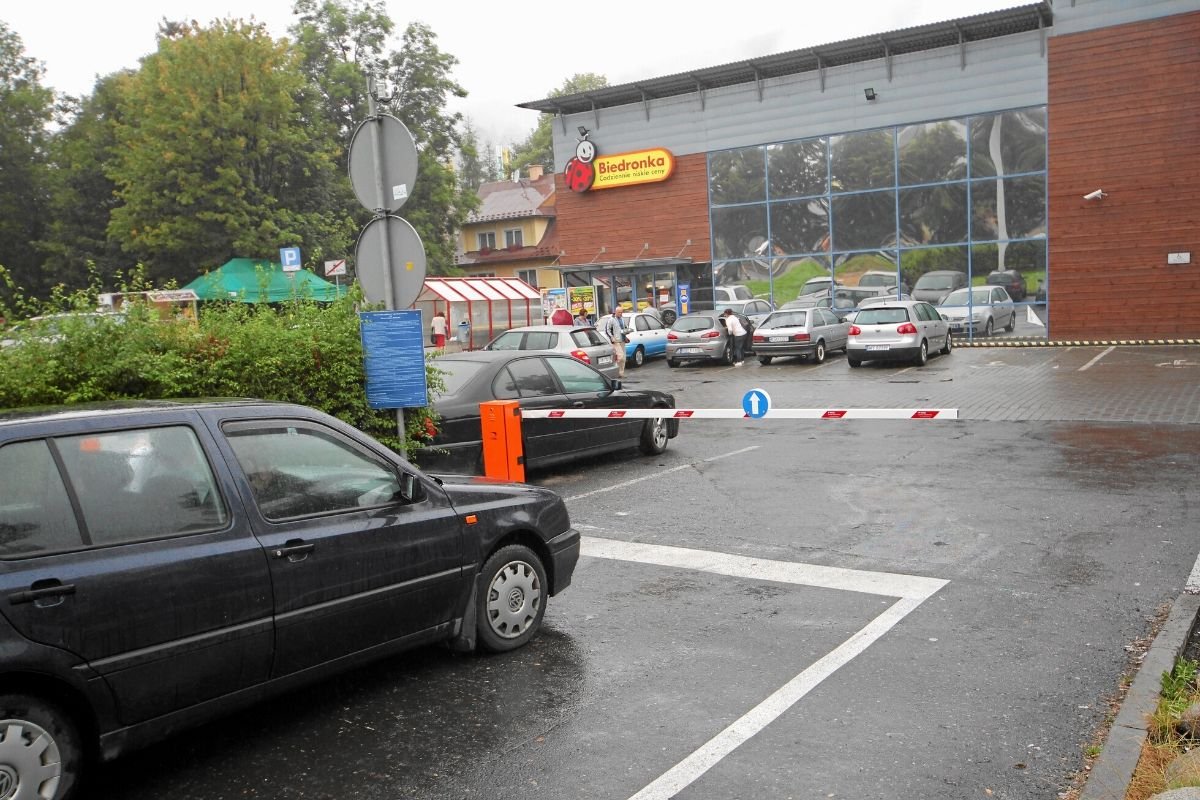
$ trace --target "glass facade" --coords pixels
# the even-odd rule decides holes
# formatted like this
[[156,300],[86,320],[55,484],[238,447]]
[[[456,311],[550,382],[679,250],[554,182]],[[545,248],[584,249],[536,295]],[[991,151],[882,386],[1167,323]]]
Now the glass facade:
[[866,272],[891,272],[899,292],[921,292],[920,277],[933,270],[961,272],[964,285],[983,285],[993,271],[1019,272],[1012,295],[1019,308],[1018,336],[1044,336],[1047,251],[1046,110],[1044,106],[712,152],[708,159],[709,197],[714,284],[745,284],[755,296],[768,298],[777,306],[796,298],[807,279],[825,276],[854,287]]

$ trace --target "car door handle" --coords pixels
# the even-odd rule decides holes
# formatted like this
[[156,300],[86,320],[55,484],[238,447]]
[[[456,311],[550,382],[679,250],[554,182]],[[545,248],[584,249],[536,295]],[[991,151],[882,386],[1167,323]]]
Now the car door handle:
[[305,560],[309,554],[315,550],[315,544],[311,543],[307,543],[300,540],[289,540],[283,547],[277,548],[272,551],[272,555],[277,558],[285,558],[289,561],[293,562],[297,562]]
[[584,408],[586,404],[582,401],[575,401],[572,405],[573,407],[578,408]]
[[[75,584],[64,584],[54,581],[52,585],[37,586],[41,581],[35,583],[31,589],[17,592],[9,595],[8,600],[11,605],[18,605],[37,601],[49,598],[57,598],[60,603],[63,597],[74,594],[76,590]],[[46,605],[55,605],[58,603],[51,603]]]

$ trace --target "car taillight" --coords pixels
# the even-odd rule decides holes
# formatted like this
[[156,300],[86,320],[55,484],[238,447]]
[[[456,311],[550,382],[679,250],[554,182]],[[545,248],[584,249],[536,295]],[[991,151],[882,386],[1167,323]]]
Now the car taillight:
[[572,351],[570,355],[583,362],[583,363],[590,364],[591,362],[590,358],[584,350],[580,349],[575,349],[577,350]]
[[757,334],[753,336],[752,341],[756,343],[766,342],[766,337]]
[[855,325],[851,325],[848,331],[849,335],[860,335],[862,332],[860,328]]
[[793,341],[810,341],[810,334],[806,332],[802,333],[797,333],[792,336]]
[[717,338],[720,336],[720,332],[715,330],[711,330],[703,333],[700,337],[702,339],[708,339]]
[[680,339],[674,331],[670,331],[667,336],[667,339],[672,341]]
[[917,329],[915,325],[911,323],[906,323],[901,325],[897,329],[897,333],[902,334],[917,334]]

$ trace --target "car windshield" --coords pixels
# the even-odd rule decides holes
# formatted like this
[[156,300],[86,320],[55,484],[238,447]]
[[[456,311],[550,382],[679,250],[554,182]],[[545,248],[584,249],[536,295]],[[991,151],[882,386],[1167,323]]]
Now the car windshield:
[[998,285],[1005,286],[1016,282],[1013,277],[1002,273],[992,273],[987,276],[986,283],[992,285]]
[[436,360],[436,365],[442,372],[442,379],[445,386],[444,396],[451,396],[457,394],[469,382],[487,366],[486,362],[476,361],[455,360],[450,358],[443,357]]
[[759,327],[760,330],[789,327],[795,327],[804,326],[807,318],[807,312],[803,311],[774,312],[764,320]]
[[501,334],[484,348],[488,350],[516,350],[520,349],[522,340],[524,336],[524,332],[520,331],[508,331]]
[[827,290],[832,282],[828,279],[822,278],[807,281],[802,287],[800,293],[802,295],[811,294],[822,291]]
[[918,280],[915,287],[916,289],[939,290],[944,290],[953,288],[953,277],[950,275],[925,275]]
[[891,324],[909,321],[908,309],[901,307],[893,308],[872,308],[861,310],[855,319],[855,325]]
[[696,332],[706,330],[714,327],[715,323],[712,317],[706,316],[684,316],[677,319],[672,325],[672,329],[681,332]]
[[986,289],[976,289],[972,290],[962,289],[950,293],[941,301],[940,305],[945,306],[962,306],[970,304],[979,305],[987,304],[991,295],[991,291]]

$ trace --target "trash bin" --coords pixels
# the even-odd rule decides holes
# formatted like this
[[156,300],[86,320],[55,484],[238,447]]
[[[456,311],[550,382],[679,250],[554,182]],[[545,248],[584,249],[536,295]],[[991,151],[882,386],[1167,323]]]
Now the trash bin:
[[470,325],[469,321],[464,319],[458,324],[458,339],[463,349],[468,350],[472,349],[470,339]]

